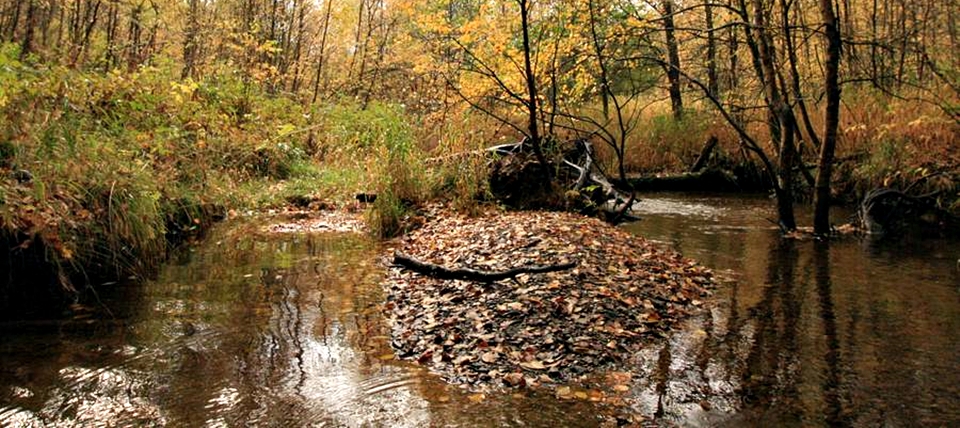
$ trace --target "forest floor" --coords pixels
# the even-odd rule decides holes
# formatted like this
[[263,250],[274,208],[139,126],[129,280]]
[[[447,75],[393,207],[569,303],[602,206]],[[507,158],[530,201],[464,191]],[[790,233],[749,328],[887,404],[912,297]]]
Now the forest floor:
[[384,283],[388,298],[384,309],[392,329],[393,344],[398,357],[423,363],[449,381],[477,386],[531,386],[561,383],[628,365],[633,355],[701,306],[714,284],[711,271],[678,254],[598,220],[568,213],[528,211],[514,212],[489,211],[479,216],[468,217],[437,206],[427,209],[425,225],[402,238],[391,251],[446,268],[500,271],[521,267],[575,264],[572,269],[540,274],[520,274],[513,278],[492,282],[436,279],[393,265]]

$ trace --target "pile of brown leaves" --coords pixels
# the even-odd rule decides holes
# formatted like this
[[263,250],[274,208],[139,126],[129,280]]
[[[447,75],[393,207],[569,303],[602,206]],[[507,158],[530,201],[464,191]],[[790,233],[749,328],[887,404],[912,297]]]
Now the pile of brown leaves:
[[470,218],[447,214],[432,220],[424,227],[405,237],[398,251],[427,262],[447,267],[497,271],[528,265],[545,265],[574,262],[578,265],[567,271],[527,275],[492,283],[436,279],[393,267],[384,283],[388,294],[384,309],[391,322],[393,341],[398,357],[428,365],[451,382],[519,386],[569,380],[600,368],[614,369],[625,363],[651,339],[662,337],[669,327],[687,314],[690,307],[699,305],[713,283],[711,271],[673,252],[658,248],[641,238],[591,218],[556,212],[513,212]]

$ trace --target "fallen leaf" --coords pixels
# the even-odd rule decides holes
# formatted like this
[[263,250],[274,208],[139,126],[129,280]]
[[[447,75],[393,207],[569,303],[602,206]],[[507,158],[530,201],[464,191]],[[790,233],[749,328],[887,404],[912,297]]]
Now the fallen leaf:
[[517,386],[522,386],[526,383],[524,379],[523,374],[518,372],[512,373],[507,374],[502,378],[507,385],[516,387]]
[[[424,225],[402,239],[394,250],[443,267],[500,271],[522,266],[575,262],[575,269],[544,274],[534,274],[489,284],[463,280],[442,280],[401,269],[391,268],[383,285],[387,293],[386,302],[379,308],[389,319],[390,342],[398,358],[411,359],[432,368],[447,380],[472,384],[497,383],[519,386],[521,378],[512,373],[523,369],[522,383],[528,386],[566,381],[609,365],[609,361],[629,361],[653,339],[669,336],[666,330],[685,317],[714,282],[709,271],[676,254],[602,222],[562,213],[499,212],[486,216],[466,217],[436,207],[426,208]],[[629,392],[631,374],[609,378],[605,391]],[[558,389],[557,396],[574,396],[570,389]],[[535,245],[526,245],[534,236],[543,238]]]
[[541,361],[537,360],[533,360],[528,362],[522,362],[518,365],[526,369],[533,370],[543,370],[547,368]]
[[495,363],[498,359],[499,357],[498,353],[492,351],[490,352],[486,352],[481,355],[481,360],[486,363],[491,364]]

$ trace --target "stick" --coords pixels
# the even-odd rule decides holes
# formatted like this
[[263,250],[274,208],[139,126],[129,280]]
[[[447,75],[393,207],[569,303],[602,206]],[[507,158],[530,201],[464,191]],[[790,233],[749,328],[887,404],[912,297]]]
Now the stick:
[[442,279],[455,279],[492,282],[510,278],[526,273],[543,273],[560,271],[570,269],[576,266],[574,262],[541,266],[524,266],[502,271],[487,271],[464,268],[452,269],[438,265],[421,261],[396,251],[393,260],[394,264],[402,266],[420,274]]

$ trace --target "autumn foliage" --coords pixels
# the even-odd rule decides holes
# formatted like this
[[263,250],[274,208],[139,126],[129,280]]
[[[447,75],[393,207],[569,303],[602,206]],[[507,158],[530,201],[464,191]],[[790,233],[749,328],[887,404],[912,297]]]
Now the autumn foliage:
[[[484,161],[456,154],[523,138],[562,143],[578,137],[593,141],[610,176],[684,171],[710,135],[721,140],[716,165],[753,167],[774,186],[791,190],[789,203],[809,201],[814,186],[798,173],[782,184],[768,179],[784,171],[819,169],[821,144],[836,121],[836,151],[830,188],[834,199],[851,201],[878,185],[934,193],[941,208],[960,211],[957,40],[954,9],[942,2],[857,2],[759,0],[630,2],[611,0],[426,1],[344,0],[82,1],[0,0],[0,115],[0,221],[8,247],[28,246],[37,239],[46,242],[49,255],[64,265],[100,265],[126,273],[161,260],[170,236],[185,236],[202,227],[212,214],[280,204],[291,199],[331,199],[342,206],[357,190],[382,194],[369,220],[385,235],[401,232],[409,207],[434,196],[448,197],[467,210],[486,195]],[[838,63],[839,118],[823,114],[831,93],[823,65],[831,57],[823,24],[828,11],[835,15],[842,44]],[[778,112],[786,108],[797,124],[792,144],[784,148]]]

